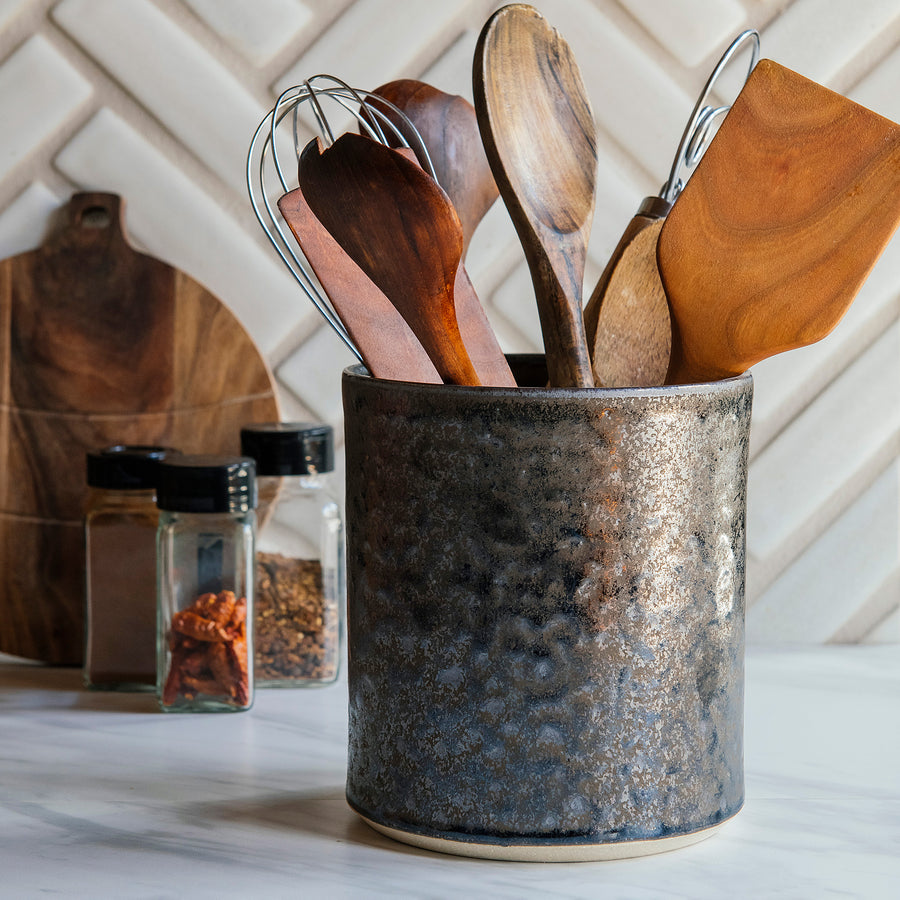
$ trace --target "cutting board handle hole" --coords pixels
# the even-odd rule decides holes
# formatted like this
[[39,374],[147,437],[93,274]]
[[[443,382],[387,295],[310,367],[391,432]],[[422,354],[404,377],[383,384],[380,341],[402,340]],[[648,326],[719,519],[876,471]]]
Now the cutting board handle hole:
[[112,222],[112,216],[110,212],[106,207],[96,205],[88,207],[81,212],[78,222],[82,227],[93,229],[104,229],[109,227]]

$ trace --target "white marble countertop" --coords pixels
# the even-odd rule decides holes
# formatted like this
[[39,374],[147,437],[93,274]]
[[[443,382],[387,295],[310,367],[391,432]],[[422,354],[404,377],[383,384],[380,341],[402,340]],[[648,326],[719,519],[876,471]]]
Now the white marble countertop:
[[900,646],[752,651],[747,664],[746,747],[747,800],[744,809],[715,836],[691,847],[641,859],[593,863],[539,864],[472,860],[419,851],[374,833],[351,812],[343,798],[346,734],[346,685],[310,691],[258,691],[254,709],[244,714],[163,715],[150,695],[92,693],[81,690],[78,671],[0,663],[0,897],[171,898],[440,898],[477,897],[630,898],[895,898],[900,877]]

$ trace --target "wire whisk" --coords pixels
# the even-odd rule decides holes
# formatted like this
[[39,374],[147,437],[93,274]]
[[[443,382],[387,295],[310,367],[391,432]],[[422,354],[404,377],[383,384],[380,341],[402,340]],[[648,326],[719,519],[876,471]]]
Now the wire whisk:
[[[297,187],[299,158],[302,148],[300,112],[306,103],[326,147],[336,140],[322,101],[328,101],[354,116],[364,134],[381,143],[412,149],[423,168],[434,178],[435,170],[423,140],[405,114],[390,102],[370,91],[354,88],[335,76],[323,74],[314,76],[284,91],[256,129],[248,150],[246,176],[251,205],[261,227],[283,262],[306,296],[355,357],[362,363],[362,357],[301,253],[277,206],[277,199]],[[377,97],[377,104],[366,102]]]
[[739,34],[726,50],[709,77],[693,109],[676,152],[668,179],[661,190],[660,197],[669,203],[674,203],[686,183],[688,174],[698,163],[715,133],[714,124],[730,110],[730,104],[715,106],[710,103],[711,96],[724,71],[745,45],[750,45],[751,56],[744,82],[758,62],[760,53],[760,38],[757,30],[749,29]]

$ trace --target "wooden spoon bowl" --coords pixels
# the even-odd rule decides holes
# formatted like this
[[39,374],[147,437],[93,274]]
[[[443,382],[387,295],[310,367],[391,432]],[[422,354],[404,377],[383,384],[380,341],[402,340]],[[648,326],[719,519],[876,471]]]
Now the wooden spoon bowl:
[[595,129],[589,101],[573,52],[559,34],[531,5],[513,4],[498,10],[486,23],[477,42],[473,75],[475,106],[484,145],[500,192],[522,243],[534,284],[552,386],[594,386],[582,315],[582,288],[587,244],[592,220],[596,169]]

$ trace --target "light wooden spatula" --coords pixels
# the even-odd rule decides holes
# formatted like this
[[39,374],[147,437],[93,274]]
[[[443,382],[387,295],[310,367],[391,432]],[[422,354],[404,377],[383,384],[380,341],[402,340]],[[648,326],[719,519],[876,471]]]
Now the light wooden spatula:
[[667,383],[710,381],[739,374],[763,358],[812,343],[826,336],[843,316],[900,221],[900,126],[770,60],[762,60],[756,67],[664,223],[657,246],[659,270],[672,313],[674,335]]

